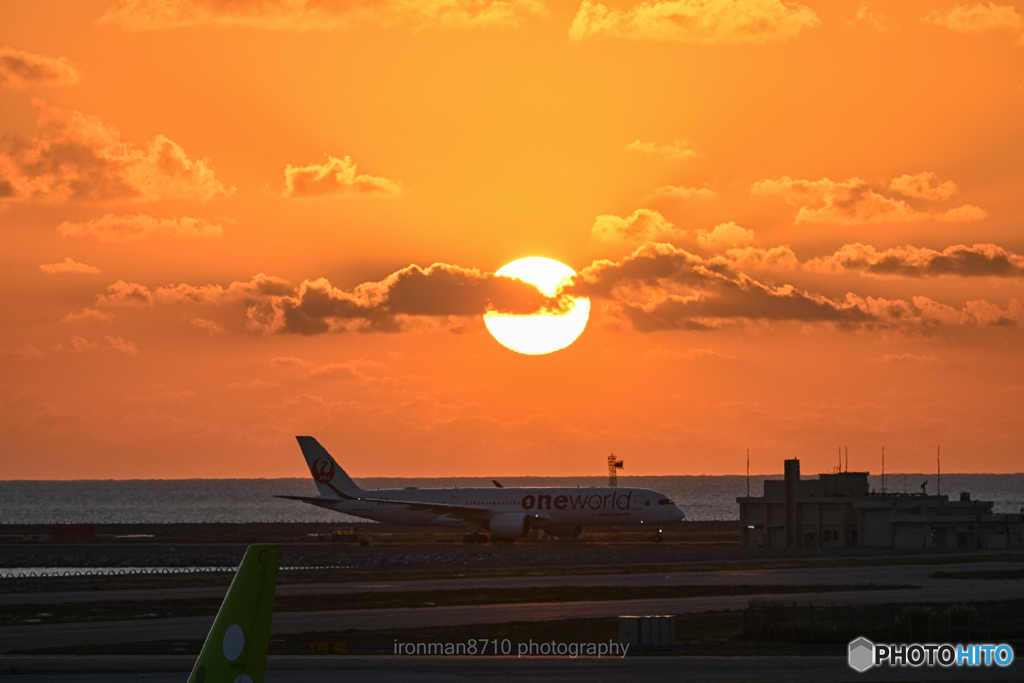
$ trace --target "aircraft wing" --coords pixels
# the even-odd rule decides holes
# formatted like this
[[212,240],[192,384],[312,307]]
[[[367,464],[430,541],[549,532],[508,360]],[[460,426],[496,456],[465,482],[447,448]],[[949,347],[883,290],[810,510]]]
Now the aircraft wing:
[[[362,496],[350,496],[334,488],[336,494],[342,499],[357,500],[375,503],[401,506],[413,511],[422,511],[431,512],[438,515],[447,515],[457,519],[481,521],[490,519],[492,511],[486,508],[438,503],[430,503],[384,499]],[[274,496],[283,499],[297,500],[321,507],[332,509],[337,500],[330,498],[281,495]]]
[[381,504],[397,505],[413,511],[431,512],[438,515],[447,515],[455,518],[469,520],[488,520],[492,515],[492,511],[486,508],[438,503],[431,503],[374,498],[363,496],[355,497],[343,496],[347,498]]
[[[431,512],[438,515],[446,515],[450,517],[464,520],[483,521],[490,520],[493,515],[502,513],[487,508],[439,503],[431,503],[372,498],[361,496],[353,499],[384,504],[398,505],[413,511]],[[547,515],[535,513],[531,515],[539,524],[550,519]]]
[[337,500],[332,498],[316,497],[281,495],[275,495],[274,497],[283,499],[296,500],[321,507],[332,509]]

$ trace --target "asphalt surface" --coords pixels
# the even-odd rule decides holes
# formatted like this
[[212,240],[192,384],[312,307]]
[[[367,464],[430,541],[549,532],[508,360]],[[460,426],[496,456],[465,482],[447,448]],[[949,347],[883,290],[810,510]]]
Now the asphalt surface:
[[[949,586],[949,580],[929,578],[933,572],[1016,570],[1024,565],[1002,562],[979,563],[834,567],[808,567],[777,569],[747,569],[658,573],[499,577],[291,584],[279,584],[275,593],[280,596],[301,595],[326,595],[501,588],[511,589],[562,586],[590,587],[601,586],[630,587],[726,585],[755,585],[759,586],[905,584],[928,586]],[[227,587],[185,587],[183,588],[40,592],[30,593],[0,593],[0,605],[35,604],[72,604],[105,601],[161,600],[211,598],[222,598]]]
[[[936,580],[930,585],[915,589],[842,591],[823,593],[771,594],[663,599],[455,606],[274,613],[272,634],[290,634],[317,631],[370,630],[512,622],[544,621],[583,618],[604,618],[630,614],[670,614],[697,613],[715,610],[743,610],[751,600],[784,600],[788,602],[823,604],[876,604],[910,602],[974,602],[1024,598],[1024,581],[1016,580]],[[0,652],[72,645],[109,644],[202,638],[214,621],[210,616],[118,621],[21,625],[0,627]],[[895,571],[889,580],[897,582],[902,576]]]
[[[379,593],[418,590],[442,590],[568,586],[608,586],[611,593],[615,587],[746,585],[912,585],[912,589],[839,591],[821,593],[761,594],[663,599],[396,608],[275,613],[272,630],[278,635],[318,631],[369,630],[612,617],[627,614],[696,613],[715,610],[743,610],[752,599],[821,604],[877,604],[903,602],[974,602],[1024,598],[1024,580],[960,580],[930,578],[932,572],[1007,570],[1020,568],[1019,562],[985,562],[954,564],[898,564],[850,567],[809,566],[783,569],[743,569],[657,573],[467,578],[394,581],[360,581],[340,583],[285,584],[277,586],[278,595]],[[208,632],[213,616],[54,624],[25,624],[0,627],[0,653],[68,645],[111,644],[200,639]],[[225,587],[0,594],[0,605],[28,604],[85,603],[98,600],[166,600],[224,596]]]
[[[273,656],[268,659],[266,683],[449,683],[527,681],[534,683],[608,683],[630,681],[649,683],[676,683],[681,680],[716,682],[747,681],[765,683],[819,681],[1020,681],[1024,675],[1024,666],[1018,660],[1008,667],[961,667],[877,668],[860,675],[848,667],[844,657],[650,657],[614,658],[523,657],[395,657]],[[99,656],[87,658],[59,657],[0,657],[0,676],[16,667],[19,674],[11,679],[23,683],[76,683],[144,681],[151,683],[182,683],[195,661],[187,656]]]

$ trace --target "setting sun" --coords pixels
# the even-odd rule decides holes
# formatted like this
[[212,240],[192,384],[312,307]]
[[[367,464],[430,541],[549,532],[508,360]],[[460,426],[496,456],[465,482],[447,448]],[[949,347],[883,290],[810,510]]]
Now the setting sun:
[[[566,312],[561,314],[544,312],[528,315],[503,314],[491,311],[484,314],[484,321],[488,330],[499,343],[514,351],[529,355],[547,354],[564,348],[573,343],[584,330],[589,316],[590,306],[589,298],[574,298]],[[548,296],[554,296],[560,287],[577,273],[558,261],[542,257],[528,257],[511,262],[495,272],[496,275],[516,278],[531,283]]]

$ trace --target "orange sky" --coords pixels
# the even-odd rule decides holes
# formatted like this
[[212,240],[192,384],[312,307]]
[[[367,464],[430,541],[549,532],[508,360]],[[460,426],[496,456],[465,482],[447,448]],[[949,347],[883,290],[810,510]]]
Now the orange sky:
[[[780,473],[782,458],[800,457],[805,474],[829,470],[840,445],[849,447],[851,468],[878,472],[883,445],[889,471],[931,471],[939,443],[947,472],[1024,472],[1024,231],[1024,2],[699,0],[631,2],[497,0],[94,0],[76,3],[0,1],[0,321],[0,479],[305,476],[293,434],[316,435],[354,476],[602,475],[609,451],[626,460],[626,474],[740,474],[750,447],[752,472]],[[485,310],[533,311],[537,293],[491,274],[510,260],[533,255],[558,259],[581,273],[571,289],[592,299],[591,322],[575,344],[547,356],[520,356],[497,344],[481,323]]]

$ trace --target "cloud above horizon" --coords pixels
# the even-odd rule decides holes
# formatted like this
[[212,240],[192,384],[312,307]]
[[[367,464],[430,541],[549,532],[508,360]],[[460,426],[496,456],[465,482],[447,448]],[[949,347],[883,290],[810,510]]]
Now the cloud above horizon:
[[749,320],[831,322],[850,327],[871,322],[872,316],[853,301],[842,302],[800,291],[791,286],[774,287],[762,284],[745,275],[736,273],[731,262],[723,257],[705,258],[668,244],[647,243],[620,261],[597,261],[580,271],[569,291],[574,296],[587,296],[608,301],[640,332],[718,329],[730,321]]
[[963,34],[980,33],[992,31],[1003,31],[1019,35],[1018,45],[1024,45],[1024,14],[1018,13],[1013,5],[998,5],[993,2],[987,4],[977,3],[966,5],[958,5],[946,11],[932,10],[923,17],[922,21],[935,24]]
[[834,299],[787,284],[777,285],[762,283],[736,270],[729,259],[719,256],[706,259],[667,244],[646,244],[621,261],[598,261],[580,271],[566,294],[603,299],[638,331],[709,330],[747,322],[825,324],[846,330],[869,329],[889,329],[918,331],[942,325],[959,326],[1024,325],[1024,310],[1015,298],[1004,308],[983,300],[968,301],[961,310],[919,295],[909,301],[860,296],[849,291],[843,299]]
[[948,199],[960,191],[952,180],[940,181],[936,173],[927,171],[916,174],[905,174],[892,180],[889,185],[889,189],[904,196],[933,201],[940,201]]
[[700,187],[702,188],[669,185],[665,185],[654,190],[651,194],[652,197],[660,197],[682,199],[713,199],[718,197],[718,193],[711,189],[706,187]]
[[92,237],[102,242],[123,242],[136,241],[154,235],[161,235],[178,238],[183,237],[216,238],[223,234],[222,226],[203,219],[187,217],[159,219],[145,214],[127,215],[106,214],[102,217],[85,222],[76,222],[66,221],[60,224],[57,229],[62,236]]
[[[415,318],[460,318],[482,315],[491,310],[516,314],[531,314],[545,309],[558,310],[562,302],[546,296],[534,286],[521,280],[439,263],[426,268],[412,265],[393,273],[381,281],[363,283],[349,291],[335,287],[325,278],[304,281],[297,288],[280,278],[260,274],[247,281],[236,281],[227,286],[178,284],[154,288],[122,280],[112,284],[96,298],[99,305],[114,307],[150,307],[173,304],[219,305],[241,303],[246,313],[248,329],[266,334],[285,333],[308,335],[329,332],[402,332],[410,326]],[[210,330],[209,322],[191,322],[198,327]]]
[[63,262],[51,264],[41,264],[39,267],[42,272],[49,274],[67,273],[86,274],[97,274],[101,272],[99,268],[74,261],[74,260],[67,256]]
[[916,278],[948,276],[971,277],[1024,277],[1024,257],[993,244],[954,245],[940,251],[908,245],[878,251],[874,246],[857,243],[845,245],[831,255],[810,260],[804,266],[807,270],[821,272],[858,271],[877,276],[898,276]]
[[385,178],[356,173],[356,166],[349,156],[342,158],[326,155],[323,163],[304,166],[287,165],[284,172],[285,180],[284,196],[295,198],[308,198],[338,195],[372,195],[401,196],[405,192],[401,183]]
[[100,23],[114,24],[127,31],[166,29],[206,25],[271,30],[311,30],[324,31],[360,26],[419,30],[429,28],[464,29],[470,28],[517,27],[527,20],[547,15],[549,11],[543,2],[536,0],[381,0],[374,2],[351,2],[347,0],[201,0],[117,0],[100,19]]
[[38,111],[39,134],[29,141],[14,135],[0,154],[0,202],[27,202],[50,203],[73,202],[93,203],[154,201],[161,199],[180,199],[204,201],[233,194],[234,188],[227,187],[217,179],[210,160],[190,157],[179,145],[165,136],[159,134],[143,148],[123,140],[120,131],[100,118],[72,110],[49,106],[34,98],[33,105]]
[[625,150],[660,156],[670,160],[680,160],[694,157],[699,154],[694,148],[689,140],[685,140],[677,138],[670,143],[660,144],[638,140],[628,144]]
[[848,22],[848,26],[865,26],[870,29],[879,32],[885,32],[891,29],[885,16],[871,11],[868,7],[866,2],[862,2],[859,6],[852,21]]
[[[931,220],[943,222],[965,222],[981,220],[987,217],[987,212],[972,204],[965,204],[943,211],[934,208],[918,209],[903,199],[885,195],[857,176],[841,181],[833,181],[826,177],[819,180],[802,180],[783,176],[776,179],[765,179],[754,183],[751,188],[752,193],[766,195],[782,195],[790,205],[798,208],[794,223],[816,223],[840,225],[872,225],[892,223],[910,223]],[[924,172],[916,175],[905,175],[891,181],[886,188],[890,191],[911,198],[931,201],[947,199],[957,192],[956,185],[949,181],[940,183],[934,173]]]
[[942,363],[941,359],[934,355],[921,356],[909,353],[902,354],[886,354],[879,358],[869,359],[865,362],[869,364],[888,363],[904,364],[909,363]]
[[139,351],[135,343],[124,339],[120,336],[115,337],[113,336],[105,335],[104,338],[107,343],[107,348],[129,356],[137,355]]
[[[677,330],[715,330],[755,324],[822,325],[845,331],[895,331],[919,333],[946,327],[1024,326],[1024,310],[1015,298],[1001,306],[982,299],[969,300],[960,309],[925,296],[891,299],[848,292],[842,297],[829,296],[803,287],[751,277],[747,270],[795,271],[800,264],[790,247],[735,247],[710,256],[701,256],[667,243],[647,242],[620,260],[595,260],[551,298],[524,281],[440,262],[424,268],[412,264],[376,281],[368,281],[346,290],[335,286],[326,278],[308,279],[295,287],[282,279],[262,274],[224,286],[179,284],[152,288],[139,283],[117,281],[96,298],[99,307],[153,307],[171,305],[233,306],[222,313],[237,321],[244,315],[244,328],[261,334],[398,333],[426,328],[465,332],[469,321],[493,310],[521,315],[559,310],[574,297],[590,297],[600,313],[641,333]],[[940,275],[1020,277],[1024,270],[1024,258],[991,245],[955,246],[940,252],[910,247],[881,251],[862,245],[848,245],[831,257],[809,261],[804,269],[824,275],[849,270],[917,278]],[[211,334],[223,334],[230,319],[204,315],[185,319]],[[98,308],[95,313],[76,314],[67,322],[103,319]]]
[[19,50],[8,45],[0,48],[0,88],[19,89],[42,86],[63,86],[74,85],[80,80],[81,74],[71,61],[64,57],[56,57]]
[[200,318],[191,318],[187,321],[195,327],[205,331],[208,335],[213,336],[225,333],[225,329],[220,325],[213,321]]
[[651,40],[706,44],[745,44],[762,45],[795,39],[803,30],[817,26],[821,21],[813,9],[797,3],[778,0],[649,0],[627,9],[612,7],[590,0],[583,1],[570,26],[569,37],[573,41],[602,36],[640,40]]
[[685,231],[677,228],[657,211],[641,207],[625,218],[613,215],[601,215],[596,218],[591,230],[591,236],[594,242],[639,244],[650,241],[664,241],[678,238],[685,235]]
[[697,240],[699,245],[707,249],[716,251],[731,247],[739,247],[748,245],[754,238],[753,230],[745,229],[731,221],[716,226],[710,231],[703,229],[697,230]]
[[777,245],[779,246],[765,248],[759,247],[738,247],[726,250],[721,256],[731,261],[734,268],[739,271],[752,270],[794,270],[800,267],[800,263],[794,251],[787,245]]
[[109,286],[106,294],[98,295],[98,303],[109,306],[153,306],[157,304],[180,303],[214,304],[250,300],[265,300],[271,297],[288,295],[295,290],[286,280],[261,273],[246,281],[236,281],[225,287],[218,285],[206,285],[196,286],[187,284],[169,285],[150,290],[147,286],[137,283],[131,283],[121,280]]
[[109,322],[114,318],[113,314],[106,313],[97,309],[85,308],[81,311],[77,312],[73,311],[68,313],[60,322],[62,324],[72,324],[92,322]]
[[557,308],[560,302],[547,297],[534,286],[521,280],[442,263],[436,263],[426,268],[410,265],[379,281],[364,283],[349,291],[336,288],[325,278],[304,281],[292,295],[272,298],[267,305],[250,307],[248,313],[252,327],[262,328],[266,332],[309,334],[350,331],[400,332],[407,328],[411,318],[440,318],[480,316],[489,311],[518,314],[531,314],[546,308]]

